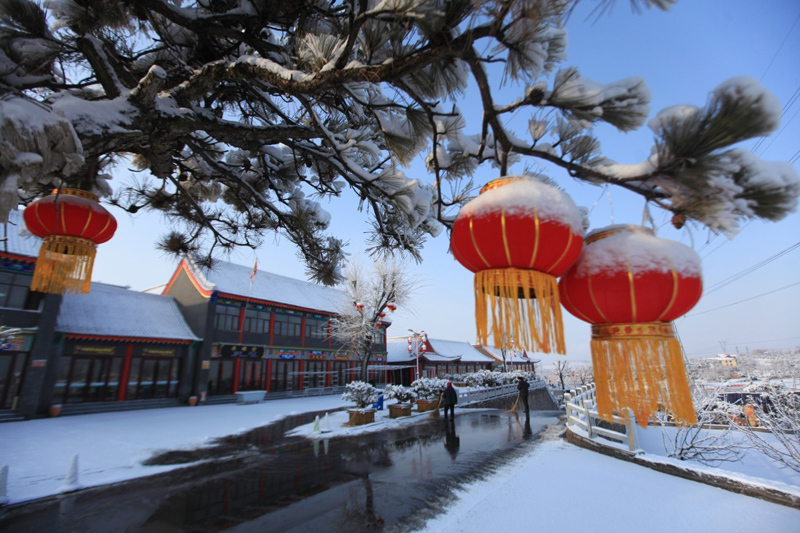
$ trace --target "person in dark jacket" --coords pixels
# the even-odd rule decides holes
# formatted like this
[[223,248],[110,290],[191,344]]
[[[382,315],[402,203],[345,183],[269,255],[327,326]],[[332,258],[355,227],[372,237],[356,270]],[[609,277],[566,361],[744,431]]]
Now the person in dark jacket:
[[454,407],[458,400],[457,393],[453,387],[451,382],[448,382],[445,390],[443,394],[444,418],[446,421],[448,418],[448,408],[450,413],[451,418],[454,419]]
[[523,403],[526,415],[529,414],[529,406],[528,399],[529,383],[522,376],[518,376],[518,386],[519,396]]

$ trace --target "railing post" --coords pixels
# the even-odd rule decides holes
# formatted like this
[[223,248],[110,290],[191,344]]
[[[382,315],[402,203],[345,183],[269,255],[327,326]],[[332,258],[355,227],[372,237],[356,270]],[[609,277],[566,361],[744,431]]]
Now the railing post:
[[565,409],[566,419],[567,426],[571,426],[570,416],[571,412],[571,406],[570,399],[571,401],[571,396],[569,392],[564,392],[563,397]]
[[635,416],[631,408],[626,409],[627,416],[627,420],[626,427],[628,434],[629,447],[630,451],[634,451],[639,449],[638,435],[638,431],[636,427],[636,421]]
[[593,438],[592,424],[592,420],[589,407],[587,407],[585,400],[581,399],[580,401],[581,405],[585,412],[588,438],[591,439]]

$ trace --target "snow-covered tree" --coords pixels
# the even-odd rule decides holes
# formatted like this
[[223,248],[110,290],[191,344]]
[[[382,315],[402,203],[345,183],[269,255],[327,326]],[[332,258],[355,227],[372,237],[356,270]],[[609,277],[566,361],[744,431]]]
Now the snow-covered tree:
[[557,380],[560,382],[562,390],[566,390],[565,378],[574,371],[573,370],[569,362],[565,360],[558,360],[553,363],[554,374]]
[[346,401],[350,401],[356,404],[358,408],[364,408],[374,403],[378,398],[378,394],[374,386],[368,383],[361,381],[352,381],[346,385],[346,389],[341,398]]
[[337,317],[333,319],[331,329],[332,337],[343,344],[349,352],[358,356],[361,363],[360,380],[369,381],[369,366],[375,341],[374,337],[377,332],[384,331],[392,319],[389,316],[393,308],[402,307],[407,304],[418,283],[405,262],[395,258],[376,258],[369,269],[365,269],[357,258],[351,259],[345,270],[345,279],[342,285],[344,296],[337,306]]
[[[777,99],[751,78],[734,78],[716,87],[704,107],[680,106],[664,110],[648,123],[656,138],[653,150],[641,164],[622,165],[602,155],[592,126],[603,121],[624,132],[644,126],[649,114],[650,90],[640,77],[602,83],[584,78],[576,67],[558,68],[566,56],[567,36],[564,21],[578,0],[295,0],[46,0],[0,0],[0,221],[20,199],[25,203],[61,184],[112,194],[108,180],[116,165],[124,163],[144,172],[139,183],[116,186],[111,202],[131,212],[153,209],[181,223],[160,241],[161,248],[178,254],[259,245],[266,234],[281,233],[297,246],[313,279],[331,284],[339,281],[343,242],[327,232],[331,218],[318,202],[352,189],[375,227],[369,243],[374,251],[405,251],[418,259],[425,238],[451,226],[459,206],[476,193],[471,177],[478,166],[491,163],[504,176],[516,162],[541,161],[562,169],[573,179],[622,187],[673,213],[675,226],[693,219],[718,232],[733,233],[746,218],[779,219],[796,208],[800,182],[791,164],[764,162],[734,144],[775,131],[782,111]],[[469,130],[457,100],[468,86],[476,88],[483,108],[469,112],[483,119]],[[418,156],[426,156],[428,176],[407,177],[402,168]],[[497,90],[502,82],[519,92],[517,100],[500,101]],[[673,0],[630,0],[633,5],[668,9]],[[528,127],[511,129],[522,118]]]

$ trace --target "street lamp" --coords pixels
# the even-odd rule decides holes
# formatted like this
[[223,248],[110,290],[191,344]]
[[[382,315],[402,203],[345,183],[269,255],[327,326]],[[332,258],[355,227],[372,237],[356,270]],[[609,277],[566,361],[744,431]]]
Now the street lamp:
[[411,334],[408,338],[408,348],[409,352],[414,354],[416,361],[416,380],[420,379],[420,371],[419,360],[420,352],[425,353],[425,343],[427,339],[427,335],[424,330],[417,332],[411,329],[407,329]]

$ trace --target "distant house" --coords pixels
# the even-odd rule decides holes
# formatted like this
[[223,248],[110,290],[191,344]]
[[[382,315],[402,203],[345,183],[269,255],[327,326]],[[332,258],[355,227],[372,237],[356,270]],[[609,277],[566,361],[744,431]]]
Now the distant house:
[[[253,275],[254,269],[219,260],[212,269],[198,267],[190,258],[183,259],[162,293],[177,300],[190,327],[202,341],[198,354],[199,364],[194,390],[212,396],[229,395],[239,391],[262,390],[269,392],[282,392],[343,385],[351,380],[358,358],[357,354],[348,354],[331,336],[331,320],[337,315],[337,307],[344,295],[338,290],[259,270]],[[373,332],[373,363],[382,364],[386,361],[386,324]],[[381,381],[384,373],[376,373],[375,379]]]
[[724,367],[737,367],[737,359],[735,355],[729,354],[718,354],[717,356],[709,359],[712,363],[720,365]]

